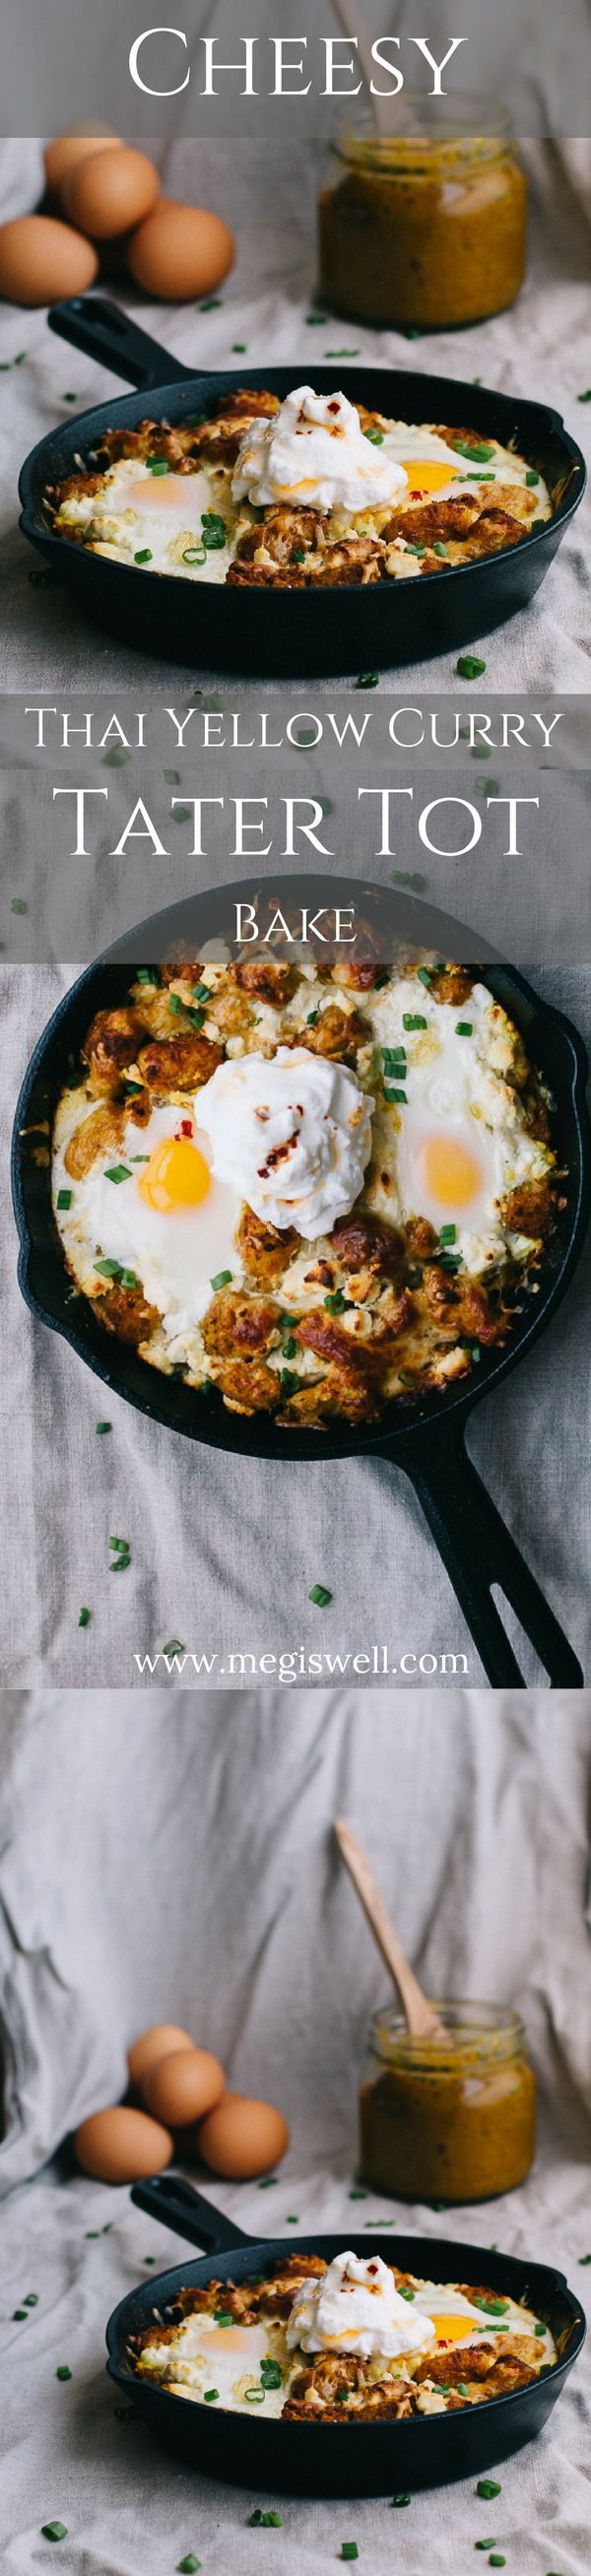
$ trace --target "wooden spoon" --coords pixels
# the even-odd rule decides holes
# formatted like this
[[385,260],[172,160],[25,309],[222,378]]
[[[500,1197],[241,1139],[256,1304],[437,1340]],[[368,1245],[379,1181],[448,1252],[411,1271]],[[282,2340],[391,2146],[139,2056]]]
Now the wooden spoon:
[[403,1951],[381,1894],[355,1831],[346,1820],[339,1818],[334,1822],[334,1832],[339,1849],[359,1897],[371,1931],[398,1992],[409,2034],[412,2039],[431,2039],[449,2046],[450,2036],[422,1991]]
[[[376,95],[371,86],[376,67],[372,55],[372,37],[370,28],[364,17],[358,0],[333,0],[333,6],[346,34],[356,43],[359,66],[366,85],[371,113],[376,133],[381,140],[401,131],[399,93],[393,92],[388,95]],[[416,113],[409,109],[407,104],[405,110],[404,132],[409,134],[416,131]]]

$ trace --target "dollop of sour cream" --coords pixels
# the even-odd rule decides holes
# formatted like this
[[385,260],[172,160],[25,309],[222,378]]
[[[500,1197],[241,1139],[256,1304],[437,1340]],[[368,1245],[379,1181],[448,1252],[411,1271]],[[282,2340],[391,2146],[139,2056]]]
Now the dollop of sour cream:
[[433,2338],[434,2328],[431,2320],[419,2313],[397,2291],[391,2270],[379,2257],[359,2259],[349,2250],[336,2256],[322,2277],[307,2278],[296,2292],[286,2329],[286,2342],[290,2350],[297,2346],[310,2355],[328,2350],[367,2358],[377,2354],[387,2359],[424,2348]]
[[260,1218],[283,1230],[293,1226],[306,1239],[330,1230],[338,1216],[349,1212],[361,1189],[371,1151],[373,1098],[364,1093],[353,1070],[314,1055],[304,1047],[280,1047],[271,1061],[254,1052],[241,1059],[225,1060],[198,1094],[199,1125],[209,1137],[215,1176],[234,1187]]
[[248,498],[253,506],[287,505],[317,507],[327,511],[337,506],[353,516],[368,508],[387,505],[406,487],[408,479],[404,466],[369,440],[362,430],[358,412],[342,392],[321,396],[305,385],[290,392],[272,419],[260,418],[250,424],[242,439],[232,481],[233,500]]

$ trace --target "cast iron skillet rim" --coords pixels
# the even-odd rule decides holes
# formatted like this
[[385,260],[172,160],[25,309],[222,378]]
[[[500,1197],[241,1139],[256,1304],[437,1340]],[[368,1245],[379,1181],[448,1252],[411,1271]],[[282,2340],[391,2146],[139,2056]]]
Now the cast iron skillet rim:
[[[42,526],[38,515],[43,506],[43,495],[33,493],[35,469],[62,426],[69,434],[80,429],[82,445],[94,422],[105,427],[104,413],[130,400],[147,401],[154,394],[164,402],[169,396],[173,407],[183,392],[187,399],[199,387],[207,387],[209,379],[207,372],[174,379],[170,383],[138,388],[130,394],[115,397],[115,404],[95,405],[66,424],[59,424],[36,443],[21,467],[18,488],[23,505],[19,523],[22,532],[33,542],[66,554],[70,558],[83,552],[86,560],[93,561],[90,550],[82,549],[70,538],[57,535],[51,525]],[[560,439],[570,462],[568,485],[551,518],[534,534],[531,529],[527,535],[501,550],[501,558],[523,552],[548,539],[552,530],[559,526],[562,531],[578,507],[586,489],[587,467],[581,450],[566,428],[561,414],[553,407],[522,396],[513,396],[483,385],[477,392],[511,414],[518,405],[521,414],[530,416],[533,436],[536,420]],[[445,565],[440,572],[422,575],[422,580],[448,583],[457,573],[482,575],[483,565],[495,561],[495,557],[481,557],[459,565]],[[422,382],[435,399],[440,387],[442,400],[451,383],[470,400],[475,390],[464,378],[454,379],[425,372]],[[246,370],[242,376],[235,370],[211,370],[210,375],[232,387],[241,384],[258,388],[265,377],[264,367]],[[390,383],[418,371],[368,366],[355,368],[347,367],[343,371],[350,384],[355,375],[382,374]],[[292,367],[288,366],[267,369],[267,380],[272,391],[272,378],[292,374]],[[118,574],[137,580],[136,568],[123,562],[113,566]],[[177,589],[179,578],[160,572],[156,577],[159,581]],[[256,595],[268,603],[276,595],[263,587]],[[290,607],[308,595],[295,590],[290,597]],[[314,370],[318,380],[331,371],[319,366]],[[368,586],[361,583],[347,585],[354,593]],[[328,586],[317,585],[324,597]]]
[[[220,2262],[231,2264],[241,2249],[239,2245],[194,2259],[156,2275],[150,2284],[139,2283],[118,2302],[107,2323],[106,2333],[108,2374],[127,2396],[138,2384],[132,2367],[125,2368],[116,2356],[124,2317],[141,2289],[155,2294],[154,2303],[160,2307],[159,2286],[178,2280],[178,2288],[192,2286],[188,2277],[192,2270],[198,2270],[199,2281],[218,2277],[217,2268]],[[549,2295],[561,2292],[573,2311],[569,2347],[548,2369],[545,2376],[555,2384],[568,2374],[584,2345],[587,2329],[586,2319],[580,2302],[569,2288],[566,2276],[550,2265],[528,2264],[523,2257],[496,2254],[496,2259],[523,2274],[530,2270],[547,2277]],[[416,2247],[439,2255],[440,2250],[451,2258],[468,2256],[481,2258],[485,2267],[489,2257],[489,2250],[456,2240],[432,2239],[416,2235]],[[279,2254],[294,2250],[291,2240],[281,2239],[249,2240],[244,2240],[252,2254],[253,2263],[270,2262]],[[486,2411],[486,2422],[500,2408],[524,2395],[531,2395],[531,2382],[522,2389],[506,2390],[481,2402],[478,2409],[479,2418]],[[339,2249],[341,2239],[333,2233],[301,2238],[302,2253],[319,2252],[327,2245]],[[252,2428],[256,2437],[287,2430],[281,2418],[267,2418],[260,2426],[253,2417]],[[377,2238],[369,2230],[363,2239],[355,2237],[355,2245],[369,2253],[381,2251]],[[395,2261],[397,2243],[408,2244],[408,2238],[393,2230],[385,2241]],[[351,2431],[351,2425],[337,2423],[323,2428],[324,2436]],[[173,2392],[145,2387],[142,2382],[142,2397],[157,2398]],[[395,2422],[375,2428],[392,2435],[396,2430]],[[164,2304],[169,2304],[175,2290],[166,2288]],[[437,2417],[437,2425],[441,2427],[442,2417]],[[187,2404],[180,2397],[175,2403]],[[368,2431],[368,2424],[357,2429]]]
[[[545,1291],[542,1283],[539,1298],[532,1297],[525,1327],[499,1354],[495,1350],[467,1380],[434,1392],[434,1403],[422,1413],[405,1409],[403,1419],[383,1419],[377,1426],[366,1425],[352,1438],[350,1424],[287,1434],[280,1448],[267,1449],[264,1438],[266,1417],[254,1417],[253,1447],[232,1437],[221,1404],[210,1417],[195,1398],[195,1416],[202,1410],[202,1419],[172,1421],[158,1382],[160,1373],[131,1355],[149,1382],[144,1392],[120,1383],[117,1370],[109,1366],[107,1334],[105,1356],[93,1349],[78,1325],[79,1298],[71,1289],[72,1316],[54,1313],[33,1290],[30,1270],[36,1254],[25,1201],[22,1128],[26,1125],[31,1094],[53,1036],[57,1035],[84,991],[103,966],[119,961],[111,950],[92,962],[63,996],[37,1042],[22,1083],[15,1114],[11,1158],[13,1204],[19,1238],[18,1283],[33,1316],[58,1333],[103,1383],[149,1419],[196,1441],[231,1453],[259,1456],[279,1464],[288,1459],[316,1463],[337,1456],[387,1455],[390,1442],[395,1464],[397,1447],[406,1434],[419,1433],[455,1417],[461,1424],[489,1388],[525,1356],[559,1306],[576,1268],[591,1205],[591,1165],[586,1104],[587,1058],[582,1038],[567,1017],[551,1004],[541,1001],[526,978],[516,969],[503,969],[521,994],[558,1030],[571,1058],[569,1100],[578,1146],[578,1187],[569,1222],[569,1240]],[[69,1279],[63,1267],[64,1299],[69,1295]],[[496,973],[488,961],[482,980]]]

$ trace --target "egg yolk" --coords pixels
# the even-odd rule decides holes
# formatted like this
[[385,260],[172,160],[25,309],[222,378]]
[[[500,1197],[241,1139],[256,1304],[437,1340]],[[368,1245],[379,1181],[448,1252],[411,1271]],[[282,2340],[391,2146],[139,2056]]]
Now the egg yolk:
[[168,509],[178,509],[181,504],[186,515],[190,512],[191,490],[189,478],[167,471],[160,474],[150,474],[144,479],[131,483],[125,496],[126,503],[143,512],[154,510],[159,513]]
[[462,2342],[466,2340],[472,2330],[471,2322],[468,2318],[453,2314],[445,2315],[434,2315],[432,2321],[434,2326],[436,2341],[446,2343]]
[[431,1197],[441,1208],[456,1209],[468,1206],[480,1187],[482,1175],[478,1165],[466,1146],[455,1138],[437,1134],[428,1139],[423,1147],[422,1164],[425,1184]]
[[408,479],[410,491],[435,492],[442,490],[452,479],[455,471],[454,460],[451,454],[448,465],[433,460],[407,459],[400,460]]
[[199,1205],[207,1196],[211,1183],[211,1174],[207,1163],[191,1139],[166,1137],[160,1140],[154,1148],[139,1182],[139,1193],[149,1206],[163,1213]]
[[214,2328],[202,2337],[206,2358],[213,2354],[221,2355],[228,2352],[244,2354],[247,2359],[251,2359],[253,2350],[251,2330],[237,2326],[225,2328]]

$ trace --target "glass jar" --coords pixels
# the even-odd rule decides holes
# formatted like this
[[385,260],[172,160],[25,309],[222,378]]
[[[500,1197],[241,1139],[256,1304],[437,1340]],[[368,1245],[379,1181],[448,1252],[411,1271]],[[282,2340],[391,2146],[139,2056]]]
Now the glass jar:
[[467,2002],[436,2002],[435,2009],[450,2040],[412,2040],[397,2009],[388,2007],[374,2015],[360,2093],[361,2167],[364,2179],[376,2189],[414,2200],[472,2203],[509,2191],[525,2180],[534,2154],[536,2085],[522,2024],[518,2015],[501,2007]]
[[527,183],[505,112],[473,96],[454,104],[454,124],[435,115],[437,102],[415,101],[417,134],[379,137],[366,119],[342,131],[332,148],[331,171],[319,195],[320,295],[335,312],[372,324],[438,329],[473,322],[498,312],[515,300],[525,275]]

